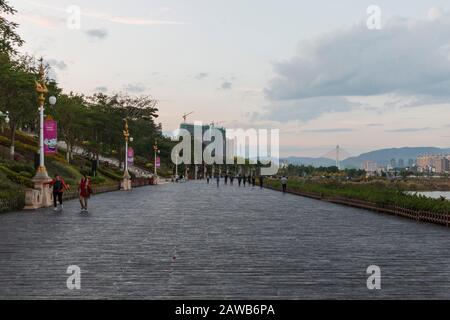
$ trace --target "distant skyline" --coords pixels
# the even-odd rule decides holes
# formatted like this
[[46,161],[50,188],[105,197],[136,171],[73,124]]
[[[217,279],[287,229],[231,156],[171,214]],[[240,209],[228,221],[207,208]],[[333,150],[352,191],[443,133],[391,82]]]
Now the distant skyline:
[[[89,94],[96,92],[112,93],[120,91],[136,94],[149,94],[159,100],[159,112],[164,131],[174,131],[182,121],[182,113],[195,111],[187,120],[204,122],[221,121],[228,128],[280,128],[281,156],[322,156],[338,144],[353,155],[376,149],[408,146],[412,147],[427,146],[450,148],[450,4],[446,1],[410,0],[387,1],[346,0],[342,1],[256,0],[190,0],[121,1],[115,0],[18,0],[9,2],[20,12],[12,19],[20,24],[19,32],[26,42],[22,51],[44,57],[52,66],[54,76],[65,90]],[[374,4],[381,8],[382,30],[369,30],[366,25],[368,7]],[[80,29],[71,30],[67,25],[69,14],[65,10],[76,5],[81,11]]]

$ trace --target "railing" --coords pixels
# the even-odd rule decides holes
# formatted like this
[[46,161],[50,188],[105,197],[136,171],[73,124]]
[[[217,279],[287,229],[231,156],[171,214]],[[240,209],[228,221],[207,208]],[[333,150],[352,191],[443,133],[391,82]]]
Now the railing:
[[[354,207],[369,210],[385,213],[424,222],[447,226],[450,226],[450,215],[448,212],[444,213],[410,209],[394,205],[381,205],[367,201],[342,197],[326,197],[322,194],[318,194],[302,191],[286,190],[287,193],[295,194],[301,196],[330,202]],[[265,187],[277,191],[281,191],[280,189],[270,186]]]
[[16,197],[8,199],[0,199],[0,212],[4,212],[18,210],[22,209],[25,205],[25,199],[24,195],[21,195]]

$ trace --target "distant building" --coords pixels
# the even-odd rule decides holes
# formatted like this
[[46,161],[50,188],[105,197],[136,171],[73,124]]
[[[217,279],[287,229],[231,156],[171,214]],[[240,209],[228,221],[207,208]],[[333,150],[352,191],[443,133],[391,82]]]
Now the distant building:
[[362,166],[362,169],[369,173],[372,173],[377,171],[378,166],[376,162],[372,161],[365,161]]
[[419,172],[427,172],[444,173],[450,171],[450,155],[422,155],[416,158],[416,164]]
[[397,164],[399,168],[404,168],[405,166],[404,159],[399,159],[398,162],[398,164]]
[[396,159],[394,158],[390,160],[390,165],[392,168],[396,168],[397,166]]
[[408,167],[410,168],[414,166],[415,164],[415,160],[413,159],[409,159],[408,162]]

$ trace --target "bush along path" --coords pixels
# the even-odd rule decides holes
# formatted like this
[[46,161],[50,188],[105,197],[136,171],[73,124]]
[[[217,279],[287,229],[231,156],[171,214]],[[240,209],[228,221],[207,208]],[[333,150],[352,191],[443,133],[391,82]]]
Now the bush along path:
[[[374,184],[327,182],[309,182],[297,180],[289,180],[286,192],[297,195],[354,207],[385,213],[424,222],[447,226],[450,226],[450,202],[445,200],[426,198],[428,197],[412,194],[406,194],[404,191]],[[265,184],[266,188],[279,191],[282,191],[281,182],[277,179],[266,179]]]

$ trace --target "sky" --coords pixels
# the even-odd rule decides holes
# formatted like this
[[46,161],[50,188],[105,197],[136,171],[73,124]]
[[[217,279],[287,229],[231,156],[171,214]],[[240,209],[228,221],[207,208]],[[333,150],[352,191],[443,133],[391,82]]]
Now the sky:
[[[12,19],[20,24],[18,32],[27,41],[21,51],[43,57],[52,67],[52,75],[67,92],[73,91],[86,94],[125,92],[138,95],[151,95],[159,101],[159,121],[167,132],[175,130],[182,121],[183,113],[194,112],[187,121],[216,122],[228,128],[280,129],[280,156],[322,156],[338,144],[351,155],[382,148],[410,146],[450,147],[450,4],[446,1],[410,0],[343,0],[339,1],[265,0],[131,0],[127,1],[107,0],[16,0],[9,2],[19,11]],[[373,11],[367,11],[372,4],[379,8],[380,29],[368,29],[367,21],[373,18]],[[77,9],[81,15],[77,20]]]

